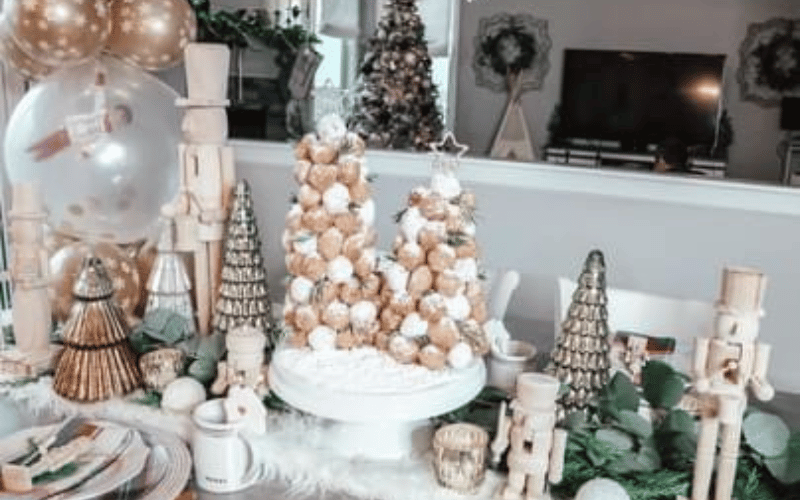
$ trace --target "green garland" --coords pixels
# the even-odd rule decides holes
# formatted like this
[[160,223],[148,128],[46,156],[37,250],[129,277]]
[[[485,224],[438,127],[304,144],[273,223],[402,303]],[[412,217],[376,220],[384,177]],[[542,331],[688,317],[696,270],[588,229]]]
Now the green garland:
[[[293,25],[281,26],[279,20],[273,23],[269,22],[265,12],[256,10],[240,9],[234,11],[222,10],[212,10],[210,0],[188,0],[195,12],[198,26],[197,40],[203,42],[223,43],[232,48],[246,48],[251,47],[254,41],[271,48],[277,49],[280,54],[295,54],[298,48],[305,44],[315,44],[321,41],[314,33],[299,25]],[[297,17],[300,11],[294,11],[293,15]]]

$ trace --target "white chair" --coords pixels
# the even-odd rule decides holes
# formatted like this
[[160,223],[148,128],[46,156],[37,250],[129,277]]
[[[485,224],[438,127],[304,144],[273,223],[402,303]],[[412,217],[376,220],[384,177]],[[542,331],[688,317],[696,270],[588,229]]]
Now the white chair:
[[[606,288],[609,333],[612,337],[618,332],[631,332],[656,337],[673,337],[676,341],[675,353],[668,359],[675,368],[689,374],[694,340],[698,336],[711,336],[715,312],[713,304],[704,301],[680,299],[646,293],[638,291],[613,288]],[[559,335],[561,322],[565,319],[573,294],[578,284],[573,280],[559,277],[556,298],[556,308],[555,335]]]

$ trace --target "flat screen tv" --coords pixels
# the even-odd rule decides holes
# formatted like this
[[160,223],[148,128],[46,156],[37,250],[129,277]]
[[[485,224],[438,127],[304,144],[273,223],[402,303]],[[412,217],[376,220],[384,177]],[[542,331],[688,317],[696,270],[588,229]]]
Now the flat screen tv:
[[566,49],[564,56],[560,119],[557,135],[562,141],[572,139],[598,140],[607,145],[628,151],[646,151],[670,137],[678,137],[688,146],[711,154],[715,147],[720,111],[725,55],[573,49]]

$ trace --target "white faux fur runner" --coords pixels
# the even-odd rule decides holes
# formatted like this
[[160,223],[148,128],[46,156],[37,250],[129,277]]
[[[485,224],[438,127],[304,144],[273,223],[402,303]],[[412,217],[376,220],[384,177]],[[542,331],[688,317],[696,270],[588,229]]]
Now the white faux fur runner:
[[[364,459],[343,457],[324,445],[330,440],[328,427],[321,425],[318,419],[303,415],[272,412],[268,418],[268,433],[256,440],[265,464],[265,480],[278,480],[288,485],[291,493],[300,496],[311,496],[329,492],[342,492],[358,498],[388,500],[490,500],[502,483],[502,476],[489,470],[484,482],[474,495],[464,495],[439,486],[436,480],[430,456],[412,457],[399,461],[375,461]],[[89,405],[75,403],[64,399],[53,392],[50,378],[44,377],[36,382],[12,388],[0,388],[0,394],[4,394],[34,415],[57,419],[79,413],[95,418],[106,418],[154,427],[178,434],[189,442],[192,426],[188,415],[178,415],[125,400],[115,400]]]

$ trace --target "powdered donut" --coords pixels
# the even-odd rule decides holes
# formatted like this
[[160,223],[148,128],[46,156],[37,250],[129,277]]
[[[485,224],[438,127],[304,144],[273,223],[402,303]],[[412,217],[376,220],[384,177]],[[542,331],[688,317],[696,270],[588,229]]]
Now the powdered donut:
[[348,159],[344,161],[340,161],[340,168],[338,176],[338,181],[347,186],[351,186],[361,180],[361,165],[356,159]]
[[331,226],[333,222],[331,215],[322,207],[315,207],[305,212],[301,219],[302,228],[315,233],[321,233]]
[[307,175],[307,182],[315,189],[322,194],[335,182],[338,175],[338,171],[336,165],[324,164],[316,164],[312,166]]
[[303,184],[298,191],[298,202],[305,211],[316,207],[320,204],[322,197],[319,192],[307,184]]
[[396,251],[397,261],[407,269],[411,271],[424,262],[425,255],[421,247],[416,242],[410,241],[406,241],[400,245],[400,246]]
[[443,297],[441,294],[435,292],[424,295],[419,302],[419,309],[420,315],[430,323],[436,323],[445,316],[446,312]]
[[332,260],[336,257],[341,254],[344,237],[340,230],[335,227],[330,227],[319,236],[318,243],[318,249],[323,258],[327,260]]
[[306,256],[302,265],[302,275],[308,278],[313,282],[319,281],[327,273],[327,262],[318,254],[314,254],[310,256]]
[[460,339],[460,335],[456,324],[450,317],[443,317],[438,322],[429,324],[428,335],[432,343],[438,346],[446,352],[450,350]]
[[310,161],[303,159],[298,159],[295,164],[294,169],[294,174],[295,178],[300,185],[306,183],[307,177],[312,165]]
[[348,188],[344,185],[338,182],[334,182],[327,190],[325,190],[322,196],[323,205],[330,214],[335,215],[349,212],[351,199]]
[[346,304],[338,301],[333,301],[326,306],[322,314],[322,322],[329,326],[335,330],[341,330],[348,326],[350,313],[349,308]]
[[410,275],[408,285],[408,293],[413,297],[418,298],[422,296],[422,294],[431,289],[433,284],[433,274],[430,267],[423,265],[413,270]]
[[342,255],[352,262],[357,262],[367,244],[366,244],[365,233],[359,232],[346,237],[342,246]]
[[381,326],[383,331],[390,332],[394,331],[398,329],[402,321],[403,317],[388,308],[382,310],[380,314],[380,318]]
[[365,202],[370,198],[371,194],[371,190],[369,184],[366,180],[361,179],[349,187],[349,191],[350,197],[353,201],[359,204],[363,204]]
[[389,340],[388,350],[391,356],[401,363],[408,364],[415,362],[419,352],[419,348],[416,342],[400,335],[396,335]]
[[310,145],[310,157],[311,161],[317,164],[329,164],[334,162],[338,155],[338,149],[331,145],[322,142],[312,143]]
[[297,276],[302,274],[303,267],[304,261],[304,256],[295,252],[291,252],[286,254],[285,258],[285,262],[287,270],[290,275]]
[[310,160],[310,146],[311,142],[314,138],[312,134],[307,134],[301,138],[301,139],[295,147],[295,158],[299,161],[306,160]]
[[455,273],[451,271],[447,271],[440,273],[436,276],[434,286],[437,291],[445,297],[452,297],[459,293],[463,288],[463,284]]
[[362,292],[359,281],[355,278],[351,278],[339,285],[339,298],[345,303],[351,305],[359,301],[363,298]]
[[334,225],[344,236],[349,236],[359,231],[362,226],[361,222],[359,219],[358,215],[349,211],[341,214],[337,214],[334,218]]
[[456,261],[455,257],[456,255],[453,248],[443,243],[440,243],[430,251],[427,253],[427,263],[433,271],[440,273],[453,267]]
[[416,302],[413,297],[407,294],[393,294],[387,306],[400,316],[405,316],[415,311],[416,309]]
[[294,319],[294,326],[296,330],[305,333],[311,332],[319,323],[319,318],[316,310],[313,306],[307,305],[302,305],[295,310]]
[[350,328],[344,330],[337,333],[336,340],[336,348],[348,350],[358,345],[358,340]]
[[443,351],[438,347],[432,344],[428,344],[420,350],[418,357],[421,364],[431,370],[441,370],[447,365],[447,357],[444,351]]

